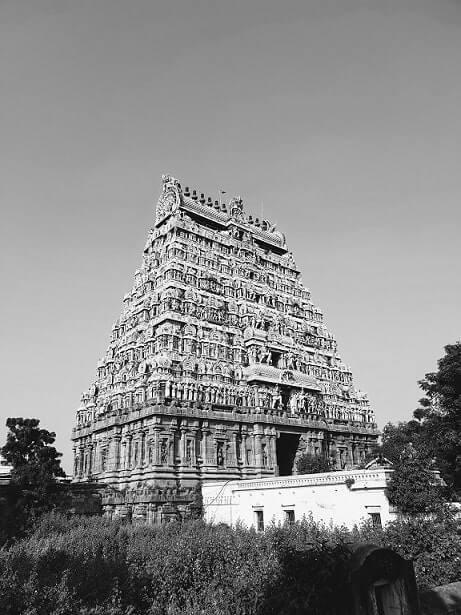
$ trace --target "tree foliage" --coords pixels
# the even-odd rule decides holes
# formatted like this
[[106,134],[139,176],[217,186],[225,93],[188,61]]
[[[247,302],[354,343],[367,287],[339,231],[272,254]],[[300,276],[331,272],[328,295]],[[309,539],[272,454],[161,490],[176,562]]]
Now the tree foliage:
[[2,536],[3,541],[15,534],[20,534],[33,523],[33,519],[42,513],[55,507],[63,496],[61,492],[58,497],[55,487],[57,478],[65,476],[60,460],[61,454],[52,445],[55,440],[55,434],[44,429],[39,429],[39,419],[8,418],[6,424],[8,431],[6,444],[2,447],[0,452],[7,462],[12,464],[11,487],[14,491],[14,497],[10,495],[10,502],[5,504],[9,511],[14,510],[11,519],[12,523],[6,529],[6,537]]
[[63,456],[52,445],[55,441],[55,433],[44,429],[39,429],[39,419],[7,418],[6,425],[9,430],[6,443],[2,448],[1,452],[6,461],[12,464],[12,482],[22,489],[33,490],[40,496],[46,493],[50,486],[56,482],[56,478],[65,476],[59,457]]
[[427,458],[418,454],[414,447],[409,444],[401,454],[398,460],[394,465],[394,471],[387,489],[387,495],[390,503],[398,508],[400,512],[411,515],[434,512],[440,509],[443,505],[442,486],[437,483],[433,468]]
[[424,452],[420,449],[425,449],[421,440],[421,426],[419,422],[415,420],[405,422],[400,422],[395,425],[389,422],[383,429],[382,438],[382,444],[380,448],[380,452],[384,457],[388,459],[393,463],[398,463],[403,452],[408,446],[412,445],[420,451],[421,456],[425,456]]
[[304,453],[297,458],[296,465],[296,469],[298,474],[313,474],[318,473],[327,472],[331,471],[330,462],[323,456],[314,455],[310,453]]
[[419,462],[425,467],[434,466],[440,471],[452,498],[461,496],[461,341],[445,347],[445,354],[438,362],[438,371],[427,374],[418,384],[426,395],[420,400],[420,406],[414,413],[414,419],[396,424],[389,423],[383,428],[382,443],[372,452],[375,456],[379,453],[395,464],[399,464],[402,455],[407,447],[411,445],[416,451]]
[[415,418],[421,421],[424,442],[435,458],[445,480],[456,492],[461,493],[461,341],[457,343],[445,346],[445,354],[438,362],[438,370],[427,374],[419,384],[425,395],[420,401],[420,406],[414,413]]

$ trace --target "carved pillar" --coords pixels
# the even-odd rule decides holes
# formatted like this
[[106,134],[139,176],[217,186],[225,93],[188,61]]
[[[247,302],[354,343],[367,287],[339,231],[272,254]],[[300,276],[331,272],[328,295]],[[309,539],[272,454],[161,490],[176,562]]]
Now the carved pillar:
[[241,449],[241,460],[242,468],[244,469],[248,466],[247,461],[247,434],[246,432],[242,432]]
[[168,453],[169,465],[175,465],[176,461],[175,456],[175,435],[173,431],[169,434],[168,441]]
[[145,464],[146,448],[146,432],[144,429],[142,432],[141,430],[140,444],[139,461],[138,466],[142,468]]
[[73,475],[76,476],[78,475],[79,457],[78,452],[78,448],[74,446],[73,449],[73,457],[74,461],[73,468]]
[[261,468],[263,464],[262,463],[262,435],[260,431],[260,426],[255,425],[254,428],[255,431],[254,436],[254,442],[255,446],[254,451],[254,463],[257,468]]
[[80,443],[78,448],[79,452],[79,461],[78,476],[82,476],[84,472],[84,455],[85,455],[84,451],[85,451],[83,443]]
[[203,427],[202,426],[201,452],[200,450],[203,465],[206,466],[208,463],[208,447],[207,449],[208,441],[208,429]]
[[118,434],[114,434],[110,442],[109,447],[109,453],[107,461],[107,470],[114,470],[118,469],[119,465],[120,451],[120,444],[121,436]]
[[183,428],[181,428],[180,433],[181,433],[180,442],[180,447],[179,454],[181,466],[186,464],[186,437],[187,429]]
[[353,461],[352,445],[352,441],[349,439],[347,442],[347,451],[346,464],[346,468],[348,469],[352,468],[354,462]]
[[213,436],[213,432],[211,429],[207,429],[206,434],[206,460],[207,466],[216,466],[216,457],[215,444]]
[[90,443],[88,446],[88,475],[91,475],[93,470],[93,444]]
[[274,469],[277,464],[276,443],[276,434],[271,434],[269,438],[269,468]]
[[131,469],[132,461],[132,440],[133,436],[131,434],[127,436],[126,454],[126,458],[125,469]]
[[255,455],[256,448],[255,441],[255,434],[251,433],[249,437],[250,437],[250,450],[249,448],[250,454],[250,464],[253,468],[256,464]]
[[229,462],[231,466],[237,466],[238,464],[238,454],[237,435],[239,435],[235,432],[236,431],[232,432],[231,454]]
[[160,453],[161,455],[160,448],[160,435],[161,427],[159,426],[155,426],[154,428],[154,432],[153,445],[154,449],[152,459],[154,465],[159,465],[161,462]]
[[191,464],[192,466],[196,466],[198,462],[198,432],[199,434],[198,428],[195,426],[190,428],[190,432],[192,437],[191,446]]

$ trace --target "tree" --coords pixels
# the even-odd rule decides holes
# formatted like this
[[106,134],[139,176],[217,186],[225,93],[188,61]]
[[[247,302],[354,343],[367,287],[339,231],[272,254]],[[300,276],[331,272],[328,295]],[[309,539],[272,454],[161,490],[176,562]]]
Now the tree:
[[417,420],[412,420],[407,422],[400,422],[395,425],[390,422],[384,426],[382,437],[382,443],[379,452],[393,463],[398,463],[402,454],[406,448],[411,444],[419,451],[421,456],[429,456],[421,437],[422,426]]
[[399,459],[394,465],[394,471],[387,489],[387,496],[391,504],[395,506],[404,514],[416,514],[434,512],[440,509],[443,503],[442,488],[437,482],[431,464],[425,456],[418,453],[413,446],[409,445],[404,450]]
[[7,462],[13,466],[11,484],[18,489],[21,494],[17,504],[23,509],[41,511],[51,508],[55,505],[54,488],[57,477],[65,477],[60,460],[61,454],[52,445],[55,441],[55,433],[39,428],[39,419],[7,418],[6,425],[9,430],[5,446],[1,449],[1,453]]
[[331,469],[329,462],[323,456],[319,456],[308,453],[304,453],[303,455],[299,456],[296,462],[296,468],[298,474],[312,474],[325,472],[329,472]]
[[203,499],[202,492],[201,483],[197,483],[194,488],[193,495],[193,499],[189,507],[189,514],[191,519],[199,519],[203,518],[204,510]]
[[421,422],[424,442],[435,458],[442,475],[449,486],[456,492],[461,495],[461,341],[454,344],[445,346],[445,355],[438,362],[438,372],[427,373],[425,378],[418,383],[425,395],[420,401],[420,406],[414,413],[415,418]]

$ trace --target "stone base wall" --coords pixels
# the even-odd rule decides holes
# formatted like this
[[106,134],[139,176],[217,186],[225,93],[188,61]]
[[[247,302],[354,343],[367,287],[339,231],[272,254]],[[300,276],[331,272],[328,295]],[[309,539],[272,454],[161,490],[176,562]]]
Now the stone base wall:
[[167,522],[180,520],[194,516],[194,506],[199,502],[200,492],[195,488],[176,488],[152,489],[144,488],[128,491],[119,491],[115,489],[106,489],[102,496],[102,509],[104,516],[113,519],[122,519],[133,522],[144,522],[157,525]]

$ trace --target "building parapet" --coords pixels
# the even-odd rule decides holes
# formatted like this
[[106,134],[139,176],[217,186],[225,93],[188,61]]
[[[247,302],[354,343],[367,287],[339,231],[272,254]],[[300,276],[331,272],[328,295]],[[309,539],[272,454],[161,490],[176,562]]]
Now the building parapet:
[[[389,468],[377,468],[372,470],[363,470],[343,471],[304,475],[298,475],[274,478],[258,479],[257,480],[249,479],[241,481],[233,481],[230,483],[232,491],[249,491],[261,489],[277,489],[291,487],[302,487],[306,486],[311,487],[343,484],[350,480],[355,481],[351,485],[351,490],[365,487],[365,483],[369,484],[375,484],[376,487],[381,487],[386,484],[392,474],[393,470]],[[209,483],[209,487],[217,486],[225,483],[217,482],[215,483]]]

